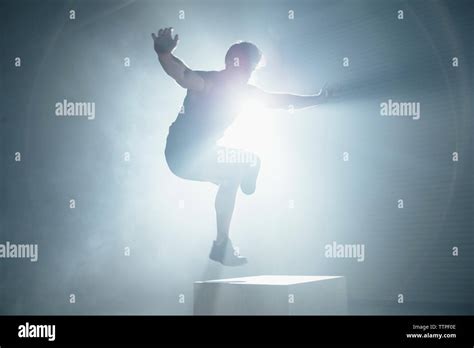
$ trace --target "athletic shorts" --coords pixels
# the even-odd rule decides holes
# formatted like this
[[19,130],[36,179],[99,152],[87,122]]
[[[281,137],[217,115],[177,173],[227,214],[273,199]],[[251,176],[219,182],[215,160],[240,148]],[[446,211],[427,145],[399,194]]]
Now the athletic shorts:
[[168,136],[166,145],[165,154],[166,160],[169,167],[172,172],[179,177],[189,180],[209,182],[214,183],[218,185],[223,183],[232,182],[240,183],[245,174],[252,168],[257,165],[260,160],[257,155],[251,152],[243,150],[219,146],[212,144],[181,142]]

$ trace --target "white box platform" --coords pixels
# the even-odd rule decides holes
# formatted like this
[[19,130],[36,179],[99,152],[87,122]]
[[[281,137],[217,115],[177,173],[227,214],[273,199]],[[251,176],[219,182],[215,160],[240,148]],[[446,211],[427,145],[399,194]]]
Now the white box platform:
[[277,275],[263,275],[257,276],[225,279],[202,281],[195,281],[194,286],[194,315],[320,315],[347,314],[347,303],[346,282],[344,276],[299,276]]

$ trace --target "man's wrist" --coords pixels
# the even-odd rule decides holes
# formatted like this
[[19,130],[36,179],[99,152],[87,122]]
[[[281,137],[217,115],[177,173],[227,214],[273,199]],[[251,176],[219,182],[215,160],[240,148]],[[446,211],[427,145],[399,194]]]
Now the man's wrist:
[[313,95],[314,105],[321,104],[325,102],[326,100],[325,96],[323,95],[325,94],[319,93],[315,95]]
[[323,99],[322,93],[319,93],[315,95],[314,94],[313,99],[317,102],[315,103],[320,103],[324,100]]
[[321,103],[325,102],[329,99],[329,95],[327,91],[321,91],[317,96],[317,97]]

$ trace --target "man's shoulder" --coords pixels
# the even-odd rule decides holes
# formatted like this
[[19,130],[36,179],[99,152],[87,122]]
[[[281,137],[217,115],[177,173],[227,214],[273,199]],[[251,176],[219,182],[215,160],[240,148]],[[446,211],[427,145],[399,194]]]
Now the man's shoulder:
[[222,71],[218,71],[212,70],[210,71],[197,70],[193,71],[198,74],[204,81],[205,85],[204,89],[196,93],[201,94],[207,94],[209,93],[216,88],[216,87],[221,85],[223,81],[222,76]]
[[198,70],[193,71],[195,72],[200,75],[200,76],[204,78],[209,77],[216,77],[220,75],[221,71],[217,71],[213,70],[210,71]]

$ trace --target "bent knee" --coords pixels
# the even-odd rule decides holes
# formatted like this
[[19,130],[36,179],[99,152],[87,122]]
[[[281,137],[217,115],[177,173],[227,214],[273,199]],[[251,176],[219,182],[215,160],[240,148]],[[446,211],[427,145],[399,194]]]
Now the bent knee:
[[188,172],[186,164],[182,161],[177,158],[175,158],[171,156],[165,156],[168,167],[173,174],[181,178],[186,179],[187,179],[188,175]]

